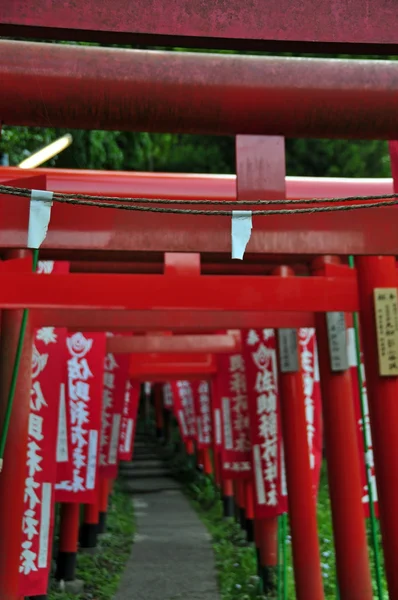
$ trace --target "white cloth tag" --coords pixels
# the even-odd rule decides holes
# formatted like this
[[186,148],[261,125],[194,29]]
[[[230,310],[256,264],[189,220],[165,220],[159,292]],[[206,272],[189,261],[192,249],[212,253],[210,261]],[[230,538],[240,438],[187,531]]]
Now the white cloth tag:
[[28,236],[27,247],[33,249],[39,249],[46,237],[51,215],[53,192],[41,190],[32,190],[31,195],[29,219]]
[[232,253],[232,259],[238,259],[242,261],[247,244],[250,240],[252,228],[252,211],[232,211],[232,224],[231,231]]

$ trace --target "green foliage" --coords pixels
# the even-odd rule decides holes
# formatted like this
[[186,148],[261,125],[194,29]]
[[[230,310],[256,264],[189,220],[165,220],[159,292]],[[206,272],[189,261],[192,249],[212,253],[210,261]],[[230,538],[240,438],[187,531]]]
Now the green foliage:
[[112,497],[111,505],[108,511],[107,528],[107,534],[101,537],[99,544],[99,552],[95,555],[77,554],[77,579],[83,580],[85,585],[84,592],[76,596],[57,590],[54,582],[50,585],[49,600],[112,600],[117,590],[120,578],[130,553],[133,540],[134,526],[133,504],[130,497],[121,491],[117,485]]
[[[257,576],[256,556],[253,547],[247,544],[240,528],[235,521],[223,520],[220,494],[210,479],[198,472],[190,458],[182,453],[173,456],[169,455],[169,465],[185,484],[185,488],[195,508],[206,525],[212,537],[221,596],[222,600],[262,600],[260,581]],[[317,506],[318,525],[321,567],[325,594],[325,600],[334,600],[338,598],[336,569],[334,549],[330,501],[326,470],[326,464],[324,464],[321,474]],[[290,532],[288,527],[286,538],[287,550],[287,599],[291,600],[295,599],[295,590],[292,561]],[[376,583],[374,569],[372,564],[373,583],[375,598],[377,597]],[[384,591],[383,600],[389,599],[384,580]],[[379,534],[379,544],[381,553],[381,539]],[[372,553],[369,548],[370,558]]]

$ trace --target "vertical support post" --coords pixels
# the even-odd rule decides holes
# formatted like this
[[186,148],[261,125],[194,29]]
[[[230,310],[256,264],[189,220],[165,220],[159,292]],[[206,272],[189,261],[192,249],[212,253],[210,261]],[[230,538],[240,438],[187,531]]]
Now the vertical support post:
[[[284,137],[279,136],[259,136],[237,135],[236,143],[237,199],[249,201],[261,198],[268,200],[286,199],[285,179],[286,174]],[[278,560],[277,518],[270,518],[267,523],[262,520],[259,529],[258,538],[261,543],[262,578],[265,592],[271,593],[276,590],[275,572]],[[265,540],[264,536],[268,536]]]
[[[2,470],[0,474],[0,596],[1,600],[18,600],[19,574],[20,557],[21,549],[27,450],[31,384],[32,342],[32,331],[28,324],[23,348],[15,397],[10,423]],[[5,413],[22,317],[22,310],[2,310],[0,348],[0,425],[4,422]],[[24,251],[8,253],[7,258],[20,258],[26,255]]]
[[223,512],[224,518],[233,518],[235,510],[234,499],[234,495],[233,482],[228,479],[222,479],[222,492],[223,508]]
[[[324,596],[322,580],[316,514],[316,506],[313,492],[307,436],[303,384],[298,348],[297,330],[280,330],[277,338],[281,418],[283,435],[290,524],[292,539],[292,548],[297,600],[323,600]],[[275,274],[285,277],[295,275],[289,267],[276,268]],[[287,344],[281,343],[283,331],[289,334]],[[283,358],[287,353],[287,361]]]
[[80,549],[93,554],[97,547],[99,515],[99,499],[98,494],[95,503],[91,504],[84,504],[84,514],[83,521],[80,528]]
[[213,468],[209,448],[205,448],[203,451],[203,469],[205,474],[210,476],[213,472]]
[[77,503],[62,503],[60,506],[60,519],[59,542],[59,549],[57,559],[56,580],[75,581],[76,563],[80,518],[80,505]]
[[[316,313],[315,318],[318,350],[327,465],[332,514],[334,540],[339,591],[341,600],[373,600],[373,595],[365,523],[362,501],[362,490],[352,383],[347,354],[347,337],[345,324],[334,344],[335,350],[334,362],[341,362],[332,370],[327,319],[326,314]],[[314,263],[315,274],[323,274],[325,262],[341,262],[333,257],[318,258]],[[344,314],[333,313],[329,318],[338,317],[344,319]]]
[[108,508],[109,486],[109,480],[103,477],[99,477],[99,513],[98,530],[98,534],[103,534],[106,530],[106,520]]
[[368,399],[376,474],[380,524],[382,536],[387,581],[390,599],[398,597],[398,479],[396,475],[398,471],[398,376],[380,376],[374,298],[374,288],[397,288],[397,270],[395,257],[376,256],[370,257],[356,257],[359,294],[361,331],[362,337]]
[[155,410],[156,428],[156,435],[157,439],[162,439],[164,432],[164,425],[163,402],[163,393],[161,384],[155,384],[154,389]]
[[253,483],[251,479],[249,479],[244,481],[243,486],[244,484],[245,503],[246,511],[245,528],[246,526],[247,541],[250,543],[254,542],[254,494]]

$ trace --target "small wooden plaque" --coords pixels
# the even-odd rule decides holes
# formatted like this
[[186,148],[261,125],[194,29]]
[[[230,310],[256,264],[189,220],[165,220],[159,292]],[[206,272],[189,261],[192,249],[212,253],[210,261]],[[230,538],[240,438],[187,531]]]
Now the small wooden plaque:
[[397,288],[375,288],[374,291],[375,316],[379,363],[379,372],[380,376],[398,376],[398,299]]

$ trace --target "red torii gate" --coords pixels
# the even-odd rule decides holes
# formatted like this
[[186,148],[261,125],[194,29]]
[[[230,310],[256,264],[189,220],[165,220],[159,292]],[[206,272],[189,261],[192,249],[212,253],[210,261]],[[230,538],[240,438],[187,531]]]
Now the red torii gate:
[[[259,41],[263,46],[269,41],[286,44],[301,42],[302,49],[312,43],[329,45],[356,42],[358,52],[372,44],[374,49],[385,43],[383,50],[391,52],[396,46],[396,15],[389,0],[380,0],[364,13],[359,6],[324,2],[321,7],[308,0],[300,9],[300,19],[287,0],[274,4],[273,11],[260,0],[253,6],[231,5],[231,21],[227,23],[219,4],[195,3],[189,23],[183,0],[170,6],[140,6],[137,0],[134,12],[141,7],[141,21],[133,20],[121,0],[109,11],[92,10],[90,4],[78,9],[70,19],[67,4],[43,16],[36,2],[28,6],[21,1],[0,9],[1,33],[24,31],[32,35],[42,34],[49,26],[48,34],[55,36],[66,35],[62,28],[66,22],[70,27],[67,37],[109,39],[117,33],[120,42],[125,34],[159,39],[169,35],[168,42],[173,44],[179,36],[192,37],[194,43],[219,37],[222,45],[249,45]],[[378,373],[372,296],[374,287],[396,287],[395,259],[388,257],[397,254],[396,212],[393,208],[358,211],[353,219],[345,215],[269,217],[257,221],[248,252],[278,255],[281,263],[288,254],[306,255],[309,259],[319,254],[386,254],[387,258],[362,256],[358,261],[359,302],[364,329],[365,353],[380,495],[380,511],[389,585],[392,596],[398,594],[398,583],[396,567],[398,524],[395,508],[398,501],[398,483],[390,481],[388,470],[398,468],[398,450],[394,450],[397,378],[382,380]],[[75,211],[73,216],[55,206],[53,227],[45,245],[52,250],[75,250],[140,251],[229,252],[230,237],[226,224],[217,218],[196,218],[193,226],[186,218],[168,219],[166,233],[158,233],[166,220],[151,218],[149,222],[140,215],[130,219],[114,214],[114,222],[109,224],[109,215],[95,218],[84,209]],[[262,140],[258,138],[248,156],[238,142],[238,184],[241,198],[250,199],[265,189],[272,190],[267,197],[282,198],[285,194],[280,178],[284,156],[280,154],[281,139]],[[1,209],[5,224],[0,245],[8,249],[26,246],[27,203],[16,211]],[[18,316],[4,314],[1,359],[2,371],[6,372],[9,347],[18,330]],[[39,285],[25,273],[17,275],[3,272],[4,283],[32,282],[35,287],[30,299],[32,305],[47,308]],[[260,174],[266,183],[259,191],[247,168],[256,154],[273,157]],[[23,433],[29,386],[27,376],[23,382],[26,388],[20,395],[22,401],[14,418],[14,438]],[[11,553],[0,552],[0,572],[4,580],[4,596],[13,599],[12,576],[6,579],[7,566],[15,555],[16,543]],[[14,307],[24,305],[17,292],[8,291],[3,297],[3,306]],[[343,303],[343,298],[334,298],[340,310],[356,310],[358,297],[353,294],[349,303]],[[12,521],[8,522],[1,522],[7,540],[12,539]],[[9,517],[9,500],[1,498],[0,513]],[[284,283],[278,290],[298,292],[300,285]],[[78,241],[74,235],[75,218],[84,225]],[[329,311],[334,301],[321,296],[322,308]],[[239,296],[239,310],[248,307],[248,297]],[[253,293],[257,288],[247,278],[245,291]],[[302,282],[306,292],[321,288]],[[88,306],[93,299],[81,293],[80,298]],[[62,300],[53,293],[52,302],[62,307]],[[180,300],[189,301],[193,298],[185,290]],[[314,586],[311,597],[320,598],[319,588]],[[10,480],[11,471],[8,465],[3,481]],[[321,275],[318,279],[327,285],[331,278]],[[170,294],[165,303],[170,305],[176,299]],[[379,389],[383,394],[382,402],[376,402]],[[206,281],[207,291],[214,291],[213,285]],[[23,450],[12,447],[20,459]],[[101,14],[107,14],[107,24],[102,23]],[[200,298],[202,308],[206,306],[205,298]],[[265,21],[258,15],[270,15]],[[185,275],[185,283],[194,279]],[[212,300],[216,310],[223,310]],[[350,278],[345,278],[346,285],[350,286]],[[108,295],[112,309],[116,307]],[[374,234],[379,227],[383,234]],[[301,598],[305,589],[300,585]],[[312,303],[309,308],[320,309]],[[361,18],[366,24],[360,28]],[[237,289],[230,283],[230,291]],[[274,181],[266,177],[271,173]]]

